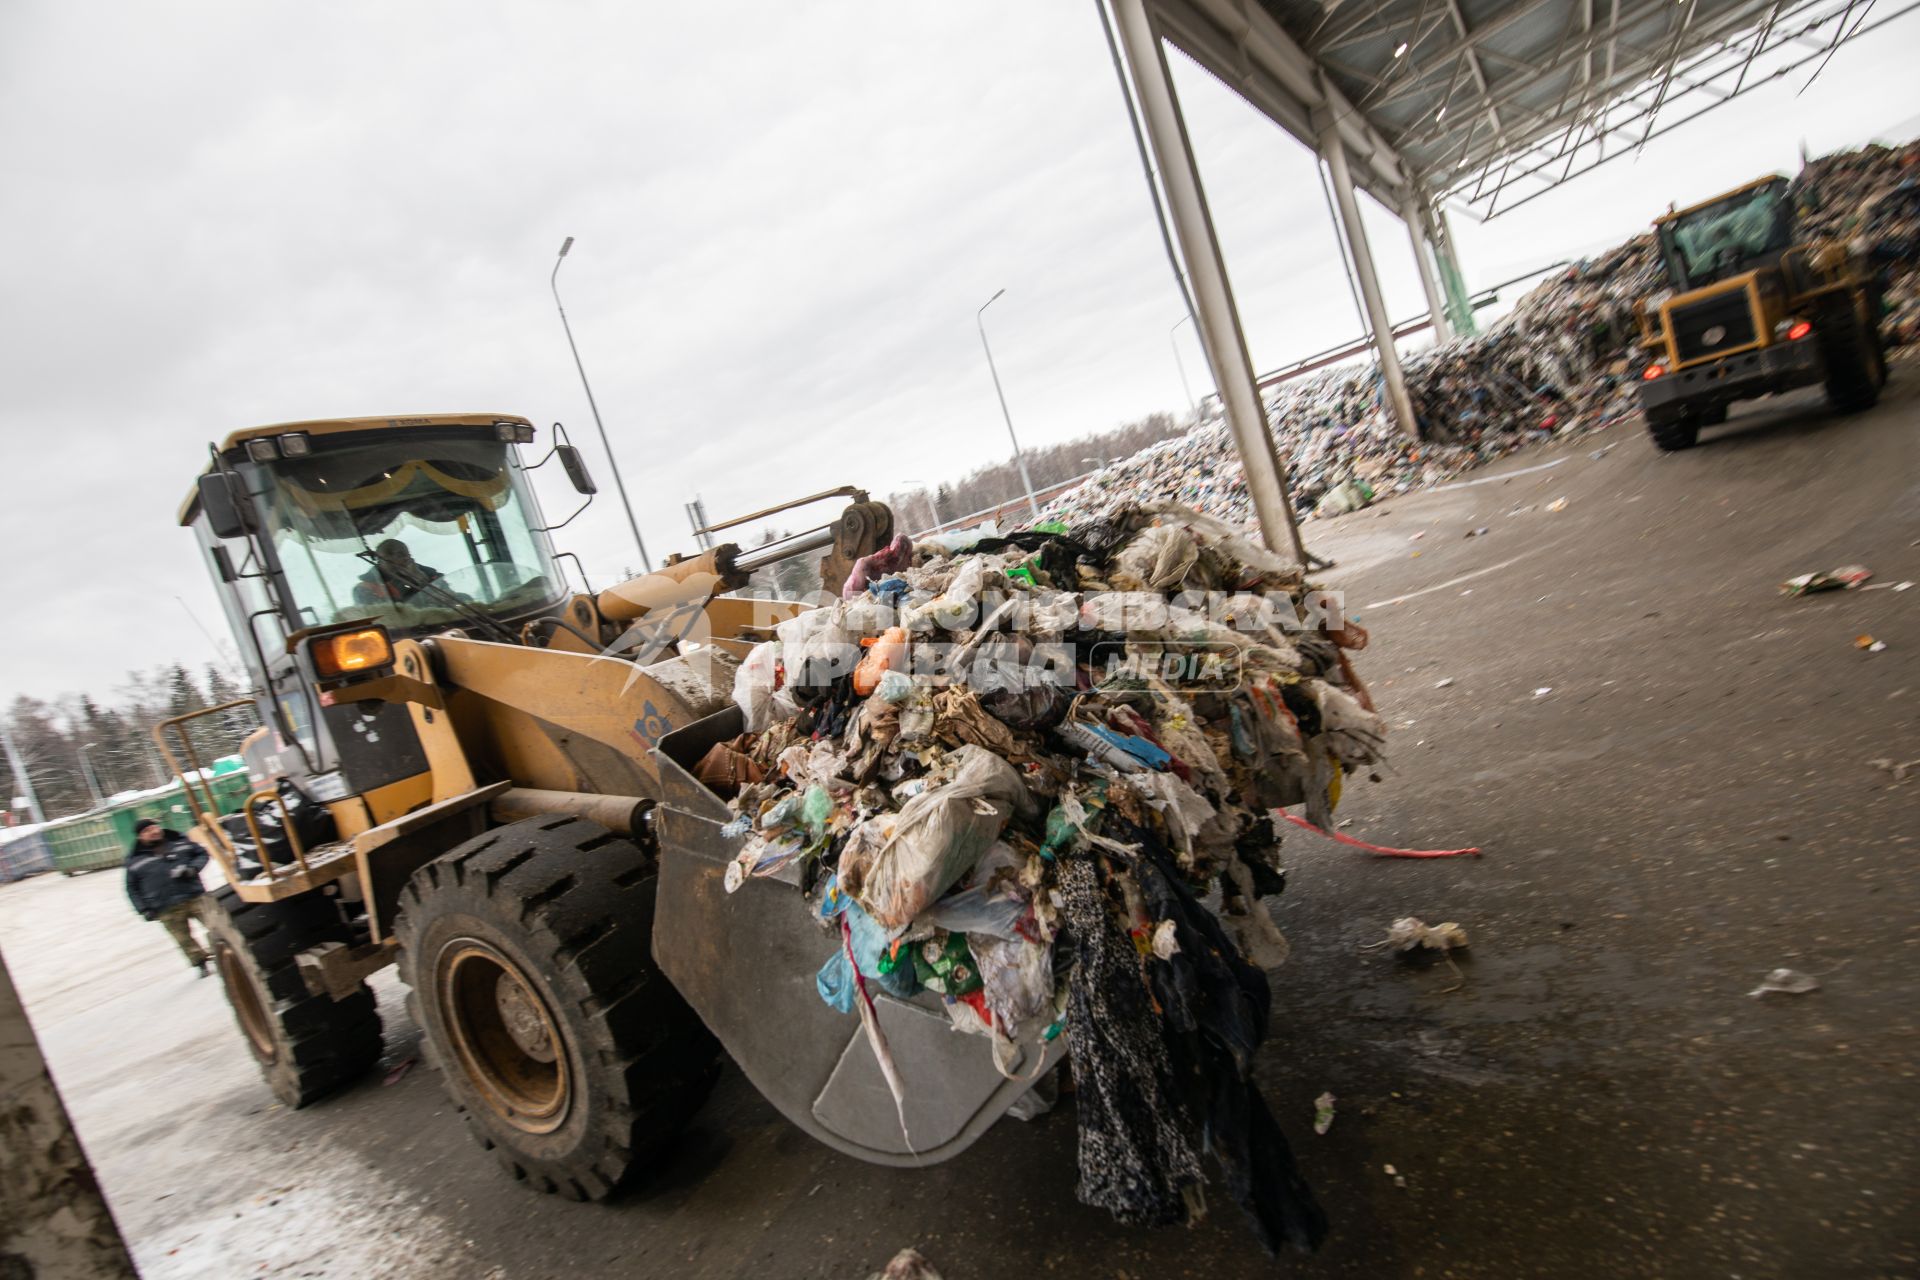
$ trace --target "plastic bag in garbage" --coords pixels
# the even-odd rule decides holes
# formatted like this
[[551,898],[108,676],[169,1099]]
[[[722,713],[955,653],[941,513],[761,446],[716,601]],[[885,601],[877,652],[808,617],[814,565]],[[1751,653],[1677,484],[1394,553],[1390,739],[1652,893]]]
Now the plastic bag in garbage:
[[1026,1022],[1050,1015],[1054,984],[1051,947],[1019,938],[1008,940],[986,934],[970,936],[972,952],[979,971],[987,1006],[1009,1036],[1017,1036]]
[[755,645],[737,671],[732,698],[742,711],[745,731],[752,733],[761,733],[773,724],[778,665],[781,648],[779,641],[768,641]]
[[983,936],[1010,940],[1019,938],[1022,925],[1030,920],[1031,908],[1028,894],[1018,881],[1022,860],[1009,845],[997,841],[981,859],[960,887],[941,898],[917,918],[916,923],[969,935],[977,949]]
[[820,694],[837,678],[853,671],[863,653],[857,642],[859,636],[845,627],[838,607],[812,609],[778,624],[776,634],[781,644],[781,662],[785,669],[787,687]]
[[1198,559],[1199,549],[1191,535],[1184,529],[1174,525],[1155,525],[1143,530],[1124,546],[1115,558],[1113,578],[1116,585],[1129,589],[1137,585],[1153,591],[1173,591],[1182,584]]
[[886,993],[905,998],[914,994],[920,987],[911,964],[882,966],[892,944],[890,932],[877,924],[858,905],[842,897],[837,900],[834,915],[844,912],[853,953],[852,962],[836,928],[834,951],[816,975],[816,990],[825,1003],[843,1013],[854,1013],[857,991],[854,975],[856,961],[859,974],[871,985]]
[[1032,802],[1017,772],[1003,758],[969,743],[948,757],[956,766],[949,778],[912,797],[897,813],[876,815],[865,822],[882,824],[882,840],[869,859],[843,856],[839,870],[842,885],[880,924],[893,929],[909,923],[968,873],[996,840],[1017,809],[1027,808]]
[[1059,669],[1051,669],[1036,659],[1034,646],[1024,635],[998,634],[985,638],[976,649],[966,675],[967,684],[977,693],[981,706],[998,720],[1017,729],[1028,729],[1050,725],[1064,713],[1072,695],[1075,675],[1069,655]]
[[952,576],[941,594],[918,605],[909,606],[901,615],[901,624],[914,633],[925,633],[939,627],[950,631],[970,630],[980,624],[982,597],[989,594],[1004,597],[1009,589],[1006,578],[999,565],[1006,557],[979,556],[967,559]]

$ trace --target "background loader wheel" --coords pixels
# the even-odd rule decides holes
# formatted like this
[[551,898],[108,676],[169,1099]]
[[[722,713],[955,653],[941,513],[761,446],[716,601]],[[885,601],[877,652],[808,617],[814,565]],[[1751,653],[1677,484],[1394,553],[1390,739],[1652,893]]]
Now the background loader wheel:
[[1853,311],[1849,310],[1822,323],[1818,331],[1827,368],[1826,395],[1833,408],[1844,413],[1862,411],[1876,404],[1885,379],[1886,369],[1876,324],[1864,325]]
[[412,1006],[445,1082],[473,1135],[514,1177],[572,1199],[605,1199],[634,1169],[656,1162],[702,1104],[717,1074],[718,1044],[653,963],[651,945],[656,883],[653,864],[631,841],[583,819],[547,815],[498,827],[419,869],[402,893],[396,932]]
[[1649,432],[1658,449],[1669,452],[1677,451],[1692,447],[1696,444],[1701,423],[1698,419],[1682,412],[1673,411],[1657,415],[1650,413],[1647,418]]
[[202,901],[201,912],[216,968],[245,1039],[276,1097],[289,1108],[300,1108],[358,1078],[379,1059],[382,1048],[382,1029],[373,992],[364,985],[344,1001],[310,993],[293,957],[301,951],[326,941],[353,941],[332,900],[315,893],[271,903],[246,903],[228,886],[220,886]]

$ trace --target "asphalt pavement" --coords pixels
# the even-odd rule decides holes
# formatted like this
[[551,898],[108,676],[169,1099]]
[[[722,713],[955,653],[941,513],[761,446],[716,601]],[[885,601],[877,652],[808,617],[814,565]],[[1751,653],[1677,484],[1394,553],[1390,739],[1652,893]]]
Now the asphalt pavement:
[[[509,1182],[465,1136],[420,1048],[391,970],[377,979],[389,1046],[382,1067],[346,1094],[297,1113],[278,1107],[256,1075],[214,980],[196,980],[159,929],[135,918],[113,873],[0,886],[0,940],[70,1110],[144,1276],[862,1277],[911,1244],[952,1280],[1044,1275],[1131,1277],[1884,1277],[1920,1275],[1916,961],[1920,959],[1920,764],[1904,783],[1871,760],[1920,761],[1920,589],[1783,597],[1784,578],[1859,562],[1881,583],[1920,582],[1920,361],[1904,359],[1879,409],[1838,420],[1813,393],[1745,409],[1688,453],[1662,455],[1631,425],[1525,453],[1450,486],[1307,527],[1310,546],[1339,562],[1324,578],[1373,636],[1358,666],[1392,725],[1387,779],[1351,786],[1339,813],[1347,834],[1388,845],[1484,848],[1481,859],[1386,860],[1297,831],[1286,840],[1292,881],[1274,911],[1294,954],[1273,976],[1276,1027],[1259,1064],[1261,1082],[1333,1224],[1319,1255],[1266,1260],[1224,1195],[1199,1228],[1129,1230],[1076,1203],[1072,1104],[1029,1124],[1006,1120],[955,1161],[914,1173],[867,1166],[821,1147],[785,1123],[731,1068],[669,1165],[611,1206],[564,1204]],[[1455,971],[1370,949],[1397,916],[1460,923],[1472,942]],[[1814,975],[1818,991],[1753,998],[1748,993],[1777,966]],[[1314,1098],[1336,1095],[1331,1131],[1313,1134]]]

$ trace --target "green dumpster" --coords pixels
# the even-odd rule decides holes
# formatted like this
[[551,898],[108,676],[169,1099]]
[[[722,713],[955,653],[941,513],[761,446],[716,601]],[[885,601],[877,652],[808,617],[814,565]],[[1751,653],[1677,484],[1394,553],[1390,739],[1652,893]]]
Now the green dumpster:
[[[135,823],[149,817],[169,828],[185,832],[195,824],[188,798],[177,781],[171,787],[145,794],[111,807],[48,824],[42,831],[55,868],[68,875],[120,866],[134,839]],[[239,757],[228,757],[216,762],[203,786],[209,791],[219,814],[239,812],[252,788]]]

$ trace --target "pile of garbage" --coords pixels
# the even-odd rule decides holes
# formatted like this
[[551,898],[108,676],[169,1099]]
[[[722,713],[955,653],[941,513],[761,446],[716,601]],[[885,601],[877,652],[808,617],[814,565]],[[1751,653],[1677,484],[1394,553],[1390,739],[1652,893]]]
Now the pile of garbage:
[[1070,529],[912,546],[904,537],[856,567],[838,603],[791,618],[742,662],[734,692],[749,732],[712,750],[696,771],[736,813],[728,834],[746,838],[726,884],[801,866],[809,905],[823,927],[819,998],[862,1021],[897,1104],[915,1082],[899,1078],[871,1003],[879,995],[935,1001],[1011,1077],[1016,1045],[1066,1040],[1079,1117],[1079,1198],[1130,1224],[1193,1222],[1205,1211],[1206,1157],[1267,1248],[1317,1245],[1326,1224],[1253,1080],[1254,1055],[1270,1029],[1269,969],[1285,960],[1286,943],[1259,900],[1285,886],[1273,809],[1303,803],[1310,819],[1326,827],[1345,775],[1382,765],[1385,728],[1347,655],[1366,641],[1360,627],[1324,614],[1297,568],[1221,522],[1173,504],[1131,505]]
[[1795,180],[1797,218],[1803,235],[1851,241],[1865,253],[1881,284],[1883,303],[1882,336],[1888,347],[1920,342],[1920,144],[1919,140],[1898,148],[1872,146],[1855,151],[1842,151],[1810,161]]
[[[1655,239],[1649,232],[1559,273],[1531,291],[1486,333],[1405,355],[1402,368],[1422,438],[1412,441],[1391,423],[1381,376],[1371,363],[1338,368],[1273,388],[1265,400],[1268,423],[1301,516],[1338,516],[1389,495],[1432,487],[1531,444],[1601,429],[1638,416],[1631,356],[1637,333],[1632,307],[1665,287]],[[1882,334],[1889,347],[1920,340],[1920,142],[1896,149],[1874,146],[1810,161],[1793,185],[1803,236],[1851,240],[1862,250],[1879,279],[1884,300]],[[1047,514],[1068,521],[1093,517],[1117,503],[1172,500],[1237,525],[1254,519],[1232,434],[1216,419],[1105,468],[1049,504]]]

